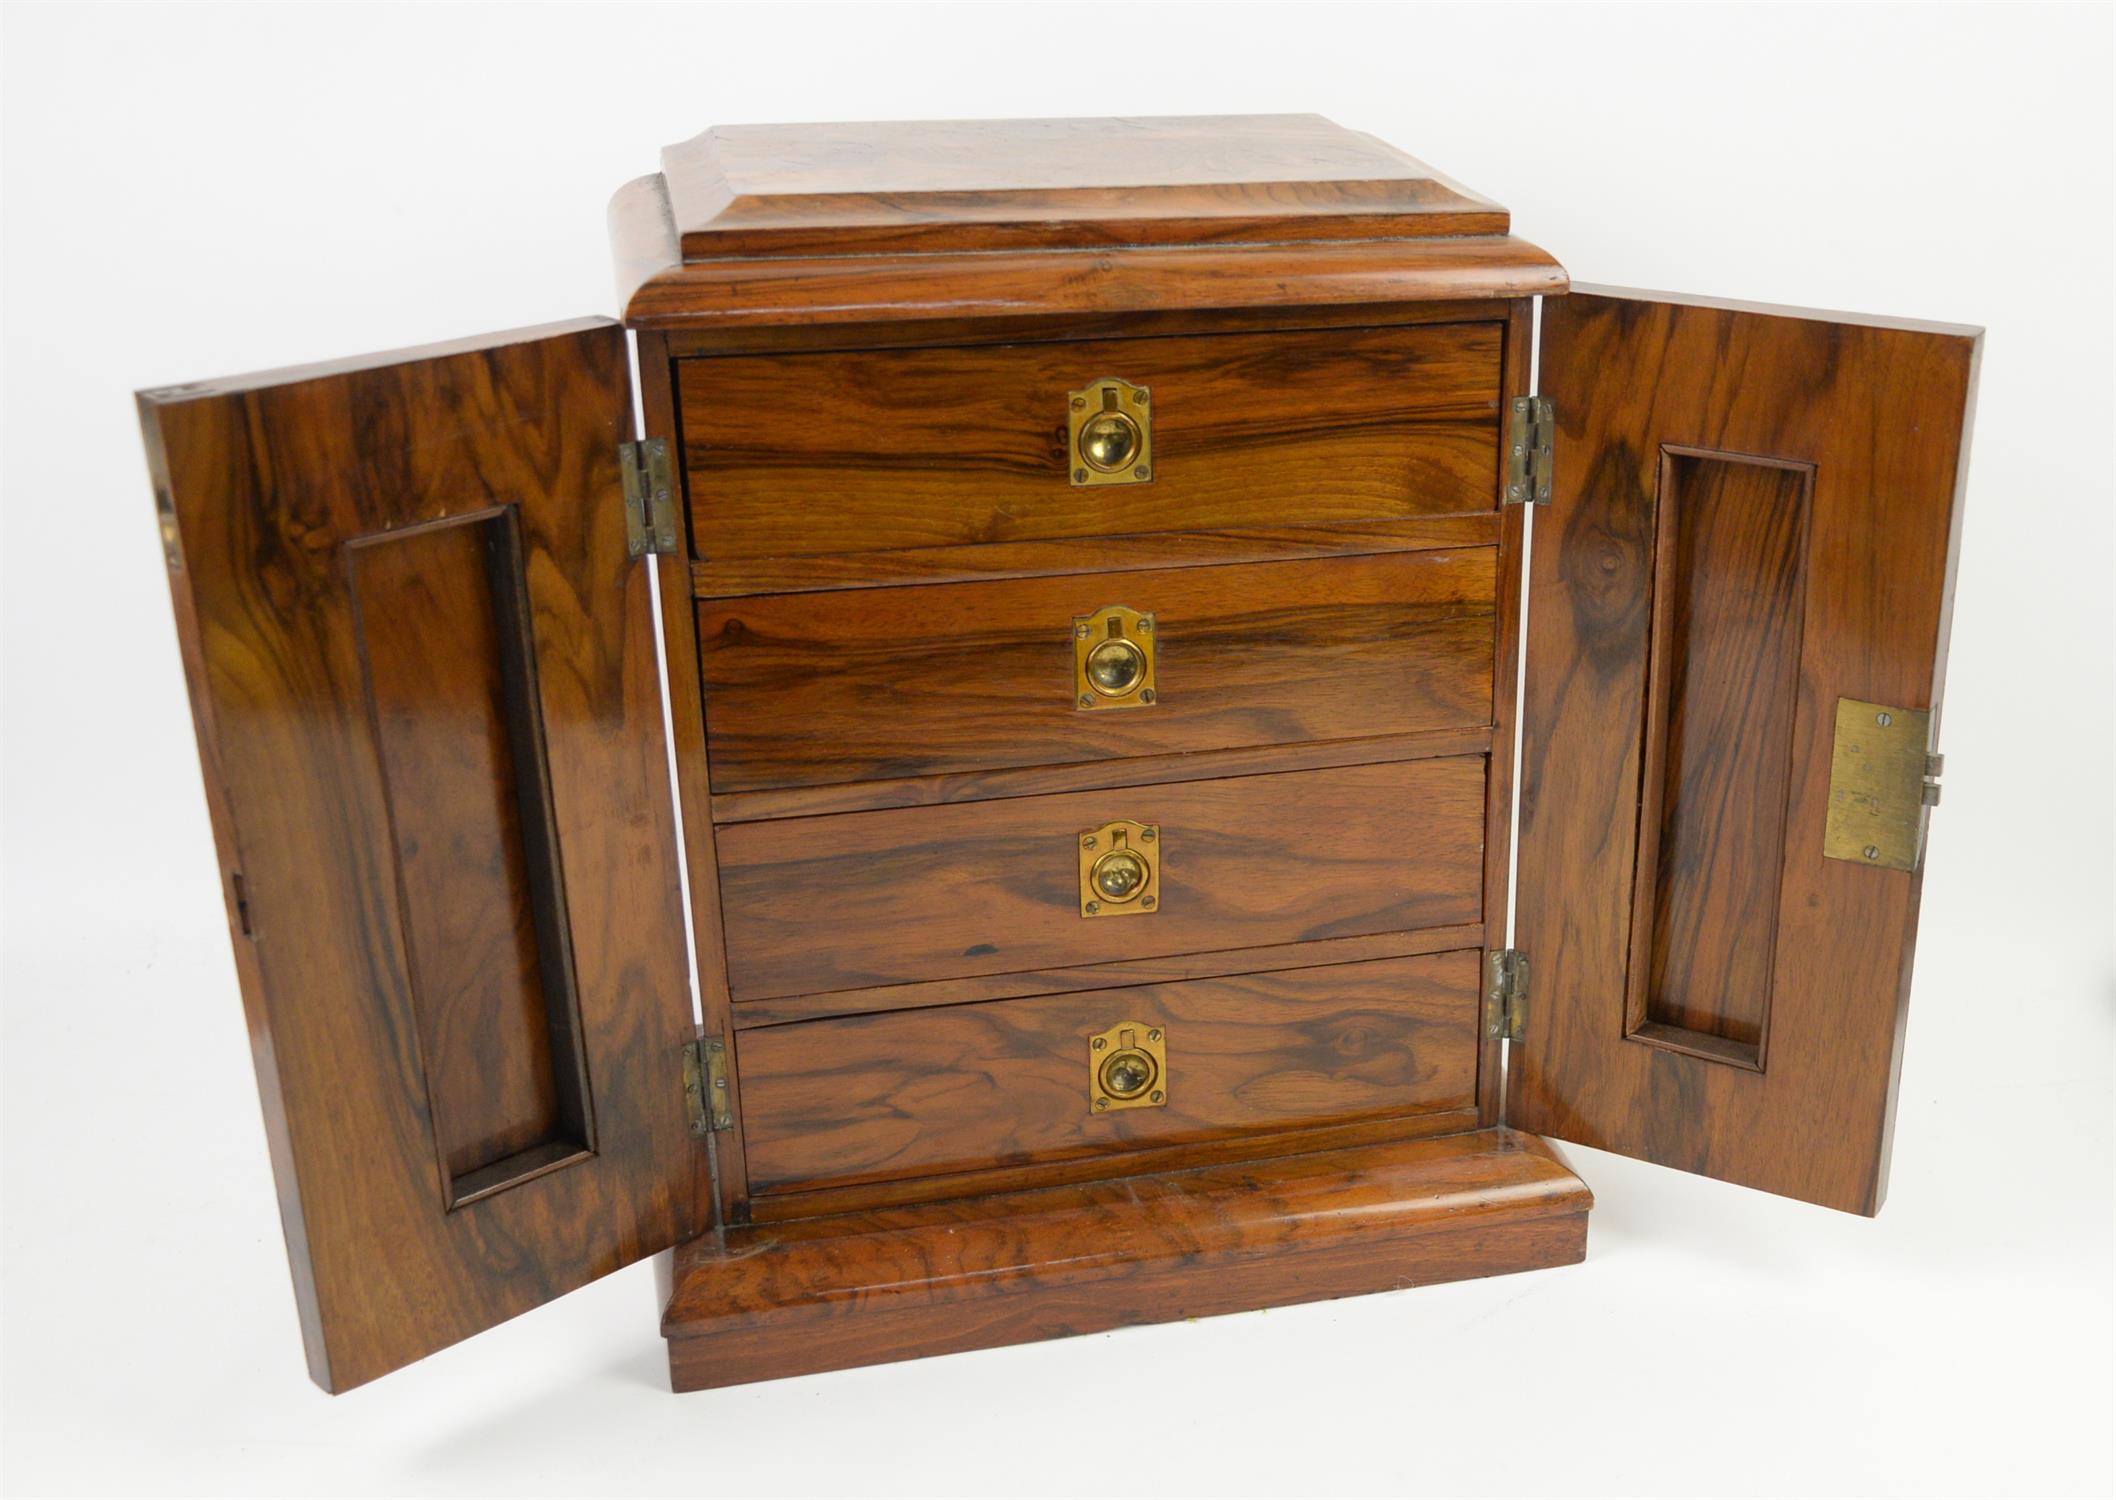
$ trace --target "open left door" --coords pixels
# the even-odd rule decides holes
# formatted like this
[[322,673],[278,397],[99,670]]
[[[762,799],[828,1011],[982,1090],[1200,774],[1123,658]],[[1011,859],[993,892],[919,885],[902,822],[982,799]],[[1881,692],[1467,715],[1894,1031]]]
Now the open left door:
[[1521,1128],[1853,1212],[1874,1213],[1882,1200],[1916,924],[1935,744],[1979,330],[1581,288],[1544,304],[1540,390],[1555,406],[1554,502],[1534,527],[1527,640],[1517,933],[1532,976],[1523,1033],[1510,1056],[1506,1118]]
[[688,1230],[702,1151],[689,1134],[680,1062],[692,1025],[647,572],[628,557],[618,445],[633,434],[623,330],[599,319],[352,361],[141,393],[140,404],[238,966],[311,1375],[333,1392],[360,1384],[671,1244]]

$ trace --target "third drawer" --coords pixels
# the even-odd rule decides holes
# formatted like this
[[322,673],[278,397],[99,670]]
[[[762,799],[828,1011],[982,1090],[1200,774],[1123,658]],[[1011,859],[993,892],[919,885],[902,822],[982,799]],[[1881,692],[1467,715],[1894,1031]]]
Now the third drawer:
[[[728,825],[717,833],[728,976],[735,1001],[1393,932],[1480,921],[1486,759],[1453,757]],[[1120,819],[1153,827],[1155,910],[1120,916],[1083,916],[1081,838]]]

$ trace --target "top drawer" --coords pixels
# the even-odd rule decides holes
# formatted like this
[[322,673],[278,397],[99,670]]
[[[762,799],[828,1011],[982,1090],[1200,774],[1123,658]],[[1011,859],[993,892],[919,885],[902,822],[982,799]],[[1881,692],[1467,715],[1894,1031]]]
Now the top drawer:
[[[973,347],[684,359],[679,368],[684,457],[694,540],[702,558],[731,559],[1314,522],[1343,522],[1489,510],[1497,505],[1502,325],[1494,322]],[[1067,396],[1108,375],[1151,388],[1153,477],[1143,483],[1078,488],[1070,482]]]

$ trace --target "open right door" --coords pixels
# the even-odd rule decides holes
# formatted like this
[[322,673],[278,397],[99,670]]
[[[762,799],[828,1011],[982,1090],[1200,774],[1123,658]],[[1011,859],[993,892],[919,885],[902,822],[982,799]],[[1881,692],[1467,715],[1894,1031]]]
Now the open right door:
[[1882,1201],[1916,925],[1937,726],[1980,330],[1585,287],[1544,303],[1540,383],[1557,420],[1553,504],[1537,517],[1531,561],[1516,933],[1534,979],[1523,1031],[1510,1056],[1506,1118],[1524,1129],[1848,1211],[1872,1214]]

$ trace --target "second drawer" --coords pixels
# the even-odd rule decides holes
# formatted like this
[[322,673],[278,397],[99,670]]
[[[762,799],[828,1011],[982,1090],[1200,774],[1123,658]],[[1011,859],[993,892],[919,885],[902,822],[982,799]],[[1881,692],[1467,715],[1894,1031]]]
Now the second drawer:
[[[1481,919],[1485,760],[1479,755],[722,826],[717,835],[728,976],[735,1001],[1471,923]],[[1159,828],[1151,848],[1153,909],[1123,916],[1083,916],[1081,837],[1120,819]]]
[[[1481,548],[749,598],[701,604],[698,615],[712,789],[721,793],[1406,733],[1490,724],[1495,627],[1495,551]],[[1080,708],[1075,624],[1109,605],[1153,615],[1153,631],[1133,637],[1152,658],[1154,701],[1120,708]]]

